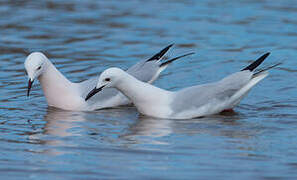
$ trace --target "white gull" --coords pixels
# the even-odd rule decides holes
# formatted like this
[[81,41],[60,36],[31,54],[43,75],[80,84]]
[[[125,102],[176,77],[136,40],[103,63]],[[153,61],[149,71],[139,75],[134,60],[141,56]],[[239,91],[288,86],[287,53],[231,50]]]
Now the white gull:
[[279,64],[270,67],[256,72],[254,71],[264,60],[270,53],[266,53],[247,67],[236,73],[232,74],[217,82],[184,88],[178,91],[168,91],[140,81],[122,70],[118,68],[110,68],[102,72],[96,86],[86,97],[86,101],[103,89],[112,87],[117,89],[120,91],[130,99],[136,107],[139,112],[148,116],[161,118],[182,119],[186,119],[210,115],[234,108],[251,89],[254,86],[268,75],[268,69],[275,67]]

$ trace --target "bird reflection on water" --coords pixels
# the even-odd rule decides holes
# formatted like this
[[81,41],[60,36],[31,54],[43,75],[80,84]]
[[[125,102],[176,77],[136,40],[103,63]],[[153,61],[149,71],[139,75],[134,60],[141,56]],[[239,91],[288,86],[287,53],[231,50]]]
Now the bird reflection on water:
[[[87,137],[91,137],[97,141],[98,149],[101,144],[108,144],[113,145],[115,149],[119,148],[138,149],[142,144],[153,145],[165,145],[169,146],[173,145],[171,138],[172,135],[179,137],[190,136],[205,136],[205,134],[226,138],[236,144],[238,143],[240,148],[242,148],[240,145],[245,139],[252,138],[261,132],[261,128],[251,122],[241,120],[246,116],[233,112],[226,112],[221,114],[202,118],[177,120],[169,119],[159,119],[141,115],[137,115],[136,109],[132,107],[124,107],[120,109],[109,109],[92,112],[85,112],[67,111],[49,107],[44,117],[45,124],[41,134],[30,135],[30,139],[36,139],[40,138],[40,141],[47,145],[48,149],[46,152],[52,154],[70,153],[68,147],[75,147],[80,148],[86,145],[85,141]],[[108,137],[106,136],[111,133],[114,133],[114,136]],[[246,149],[254,149],[252,146]],[[131,116],[131,110],[133,112]]]

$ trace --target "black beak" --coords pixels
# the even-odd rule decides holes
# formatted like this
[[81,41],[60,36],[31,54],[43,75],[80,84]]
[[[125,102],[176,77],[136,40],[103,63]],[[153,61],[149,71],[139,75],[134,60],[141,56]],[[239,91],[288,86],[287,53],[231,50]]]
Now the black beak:
[[31,81],[31,79],[29,79],[28,83],[27,96],[28,97],[29,97],[30,91],[34,81],[35,80]]
[[101,91],[105,86],[106,85],[101,86],[100,88],[96,88],[96,87],[88,93],[88,94],[85,99],[85,101],[86,101],[97,93]]

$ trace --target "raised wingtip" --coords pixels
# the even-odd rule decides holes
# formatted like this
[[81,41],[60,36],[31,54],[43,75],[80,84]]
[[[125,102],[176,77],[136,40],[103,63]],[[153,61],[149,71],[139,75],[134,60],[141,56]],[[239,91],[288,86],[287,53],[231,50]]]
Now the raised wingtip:
[[263,60],[271,54],[272,53],[268,52],[266,53],[259,58],[259,59],[262,58],[263,58]]
[[160,60],[167,52],[174,44],[173,42],[172,44],[171,44],[167,46],[159,52],[147,60],[146,62],[156,60]]
[[169,48],[173,46],[175,44],[173,43],[169,45],[166,47],[170,47]]
[[240,71],[248,70],[252,71],[260,65],[270,54],[270,52],[268,52],[266,53],[260,57],[255,61],[251,64]]

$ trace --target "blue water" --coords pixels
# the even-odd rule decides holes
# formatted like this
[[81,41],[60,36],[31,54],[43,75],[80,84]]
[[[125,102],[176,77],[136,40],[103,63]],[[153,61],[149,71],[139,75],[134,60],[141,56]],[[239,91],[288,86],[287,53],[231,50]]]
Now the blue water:
[[[119,0],[105,1],[86,0],[82,1],[0,1],[0,8],[0,155],[0,179],[188,179],[297,179],[297,60],[297,1],[289,0],[276,1],[256,0],[240,1],[236,0],[222,1],[218,0],[206,1],[182,0],[142,1],[138,0],[124,1]],[[214,81],[239,70],[266,52],[271,52],[263,66],[267,66],[278,62],[284,62],[282,66],[270,71],[270,76],[257,85],[235,110],[235,113],[188,120],[177,120],[155,119],[139,115],[134,107],[125,107],[88,113],[66,111],[47,107],[45,99],[38,83],[34,85],[30,98],[26,97],[27,79],[23,64],[26,57],[32,51],[43,51],[59,69],[72,81],[81,81],[97,75],[106,68],[116,66],[127,68],[139,60],[148,58],[170,43],[176,44],[167,56],[171,57],[193,51],[197,54],[172,64],[154,85],[171,90],[176,90],[187,86]]]

